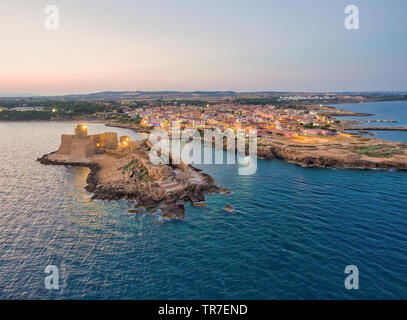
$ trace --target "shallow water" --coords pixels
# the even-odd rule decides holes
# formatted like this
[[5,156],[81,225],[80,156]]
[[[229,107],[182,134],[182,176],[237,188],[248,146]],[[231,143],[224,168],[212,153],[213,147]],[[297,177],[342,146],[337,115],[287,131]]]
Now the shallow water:
[[[127,201],[91,202],[89,194],[84,191],[88,169],[41,165],[34,159],[58,148],[60,133],[71,133],[72,123],[3,123],[0,128],[0,298],[64,299],[326,299],[407,298],[407,172],[393,172],[304,168],[277,160],[259,161],[256,175],[239,176],[235,165],[210,165],[200,166],[219,183],[233,191],[231,195],[207,195],[207,207],[197,209],[187,204],[185,220],[169,222],[163,220],[156,214],[129,215]],[[349,291],[344,288],[345,265],[358,265],[360,276],[360,290]],[[60,272],[60,290],[44,289],[45,269],[46,265],[57,265]],[[89,133],[112,131],[129,134],[129,130],[106,127],[100,124],[89,124]],[[222,210],[227,204],[237,208],[233,214]]]
[[[357,125],[362,126],[375,127],[379,126],[390,127],[394,126],[397,127],[407,127],[407,101],[398,101],[396,102],[375,102],[371,103],[349,104],[332,105],[332,106],[345,110],[372,114],[372,116],[354,117],[338,117],[338,119],[349,120],[395,120],[398,122],[363,122]],[[368,138],[372,133],[375,138],[398,142],[403,142],[407,143],[407,131],[369,131],[370,134],[366,135]]]

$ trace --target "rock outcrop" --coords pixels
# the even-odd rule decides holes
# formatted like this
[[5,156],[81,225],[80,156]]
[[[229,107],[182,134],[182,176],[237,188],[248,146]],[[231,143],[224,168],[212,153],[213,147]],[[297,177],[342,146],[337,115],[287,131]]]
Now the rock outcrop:
[[161,209],[163,218],[172,220],[175,219],[180,219],[184,218],[185,213],[183,212],[185,211],[184,204],[182,203],[178,203],[174,204],[168,205],[162,207]]
[[361,154],[354,153],[351,146],[331,145],[308,146],[294,145],[272,142],[267,146],[258,148],[258,157],[264,159],[279,158],[291,163],[297,164],[306,167],[344,168],[345,169],[382,169],[387,170],[392,169],[407,170],[407,160],[406,155],[402,153],[387,157],[371,157]]

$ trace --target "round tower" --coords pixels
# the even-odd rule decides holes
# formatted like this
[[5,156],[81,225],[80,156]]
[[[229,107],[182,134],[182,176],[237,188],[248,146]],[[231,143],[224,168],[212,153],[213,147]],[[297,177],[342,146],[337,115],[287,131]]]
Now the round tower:
[[120,136],[120,143],[119,143],[120,145],[125,147],[129,146],[130,142],[130,137],[128,136]]
[[88,136],[87,131],[87,125],[81,124],[76,124],[74,128],[75,132],[75,137],[80,138],[86,138]]

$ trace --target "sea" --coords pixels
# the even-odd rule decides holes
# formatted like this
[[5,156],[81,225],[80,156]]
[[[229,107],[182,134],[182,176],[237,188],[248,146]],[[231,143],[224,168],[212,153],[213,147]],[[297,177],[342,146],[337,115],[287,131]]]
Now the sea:
[[[337,117],[338,119],[345,120],[393,120],[396,122],[361,122],[356,124],[355,126],[376,127],[407,127],[407,120],[406,101],[401,101],[397,102],[378,102],[370,103],[348,104],[330,105],[343,110],[373,114],[370,116],[355,116]],[[354,132],[360,135],[391,141],[407,143],[407,131],[370,131],[360,134],[360,132]]]
[[[53,122],[0,122],[0,299],[377,299],[407,299],[407,172],[398,171],[348,170],[316,168],[305,168],[279,160],[258,160],[256,174],[239,176],[238,166],[231,164],[196,165],[216,180],[218,184],[231,190],[231,195],[215,194],[206,196],[207,207],[196,207],[186,204],[185,219],[172,221],[163,220],[157,212],[128,213],[132,204],[127,201],[91,201],[91,195],[84,190],[89,169],[42,165],[35,159],[58,148],[61,133],[73,133],[73,123]],[[338,106],[344,109],[375,114],[377,119],[395,119],[398,126],[407,125],[407,102],[385,102]],[[111,131],[136,138],[137,134],[129,130],[107,127],[102,124],[88,123],[89,134]],[[355,266],[357,270],[358,289],[349,290],[344,284],[349,274],[344,272],[347,266]],[[407,143],[406,132],[378,132],[377,137]],[[223,209],[229,204],[236,210],[228,213]]]

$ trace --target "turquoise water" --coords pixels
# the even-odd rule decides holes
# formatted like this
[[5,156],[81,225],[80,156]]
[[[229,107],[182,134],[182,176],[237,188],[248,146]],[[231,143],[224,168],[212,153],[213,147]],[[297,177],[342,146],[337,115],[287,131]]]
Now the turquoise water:
[[[41,165],[34,159],[57,148],[60,134],[72,132],[72,123],[0,123],[0,298],[7,299],[207,299],[330,299],[407,298],[407,172],[343,170],[304,168],[278,160],[259,161],[257,173],[251,176],[239,176],[235,165],[201,165],[218,183],[234,191],[229,195],[207,195],[207,208],[195,208],[187,205],[185,219],[171,222],[162,220],[157,214],[129,214],[127,201],[105,202],[90,202],[90,195],[83,190],[88,170],[83,169]],[[45,269],[46,265],[57,265],[60,272],[60,289],[52,291],[44,288]],[[360,273],[359,290],[349,291],[344,286],[346,265],[357,265]],[[89,133],[108,131],[126,133],[130,131],[89,123]],[[229,204],[236,208],[235,213],[225,213],[222,208]]]
[[[398,122],[363,122],[358,125],[361,126],[367,126],[371,127],[380,126],[392,127],[390,126],[403,127],[407,127],[407,101],[400,101],[396,102],[379,102],[355,104],[349,104],[331,105],[344,110],[373,114],[372,116],[362,117],[338,117],[338,119],[351,120],[395,120]],[[407,142],[407,131],[368,131],[376,138],[399,142]],[[365,135],[369,137],[370,135]]]

